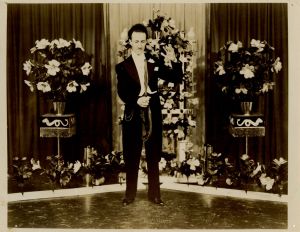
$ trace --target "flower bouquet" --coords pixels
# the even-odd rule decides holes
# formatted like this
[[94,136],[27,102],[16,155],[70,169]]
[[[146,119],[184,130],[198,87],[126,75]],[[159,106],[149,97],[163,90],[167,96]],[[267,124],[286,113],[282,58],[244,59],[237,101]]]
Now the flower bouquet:
[[81,176],[85,178],[86,185],[99,185],[113,183],[115,182],[115,178],[124,178],[125,169],[125,165],[123,155],[123,153],[119,151],[112,151],[105,155],[98,152],[94,147],[87,146],[85,149],[84,161],[81,166],[80,170],[78,172]]
[[81,42],[74,39],[71,41],[67,41],[61,38],[60,39],[56,39],[50,42],[46,39],[37,40],[34,47],[30,49],[31,56],[23,65],[23,70],[25,70],[28,77],[29,75],[29,80],[23,80],[33,93],[34,89],[47,96],[47,97],[56,101],[65,101],[68,95],[76,93],[81,93],[85,92],[90,84],[90,76],[92,67],[90,63],[91,57],[87,54],[82,46]]
[[172,66],[171,61],[176,63],[180,62],[185,65],[184,69],[184,73],[186,78],[188,77],[188,72],[191,72],[192,59],[193,51],[191,38],[186,38],[184,32],[177,29],[175,24],[175,20],[165,15],[160,15],[158,10],[155,18],[142,22],[148,28],[149,32],[152,36],[152,38],[149,38],[146,46],[146,50],[149,56],[156,61],[163,63],[167,66],[171,68]]
[[123,152],[119,151],[112,151],[105,156],[105,157],[108,162],[110,165],[106,173],[107,182],[110,183],[114,183],[115,181],[115,176],[117,176],[118,180],[119,183],[121,184],[126,180],[125,163],[123,155]]
[[[192,57],[193,53],[192,42],[194,41],[194,37],[191,33],[186,38],[183,31],[178,30],[175,25],[175,20],[165,15],[160,15],[158,10],[156,13],[156,17],[152,19],[146,20],[143,23],[146,28],[147,26],[149,37],[150,37],[147,41],[145,53],[146,53],[146,57],[150,60],[151,59],[156,62],[162,63],[168,67],[172,68],[171,62],[185,64],[184,71],[185,76],[187,79],[192,70]],[[118,56],[124,59],[130,55],[130,46],[126,27],[121,34],[119,42]]]
[[244,188],[246,192],[248,191],[250,183],[251,184],[259,183],[259,177],[261,176],[263,169],[263,165],[261,165],[258,161],[257,163],[246,154],[243,154],[240,158],[241,162],[240,163],[240,171],[239,175],[240,179],[240,184],[245,187]]
[[278,159],[274,159],[269,167],[265,168],[259,179],[261,184],[265,189],[267,191],[273,190],[275,192],[279,193],[280,196],[283,192],[283,190],[287,190],[288,174],[288,170],[287,161],[281,157]]
[[66,187],[70,182],[75,173],[79,170],[78,164],[77,162],[75,166],[73,163],[65,162],[62,156],[58,155],[54,156],[47,156],[45,165],[43,168],[43,173],[41,174],[45,174],[49,179],[51,184],[52,190],[53,192],[57,183],[58,184],[62,187]]
[[[179,164],[177,176],[177,181],[182,182],[187,181],[187,183],[197,182],[196,176],[201,173],[202,169],[200,162],[198,158],[193,156],[190,156]],[[184,178],[183,179],[182,181],[182,177]],[[186,180],[184,180],[185,179],[186,177]],[[182,176],[181,178],[181,174]],[[195,178],[192,178],[193,177]]]
[[252,39],[249,47],[244,47],[240,40],[236,43],[229,41],[223,46],[221,48],[218,53],[218,59],[214,65],[214,77],[218,85],[222,92],[234,100],[243,101],[253,101],[260,95],[269,92],[275,84],[274,77],[282,68],[282,64],[279,57],[275,58],[274,53],[275,49],[266,42]]

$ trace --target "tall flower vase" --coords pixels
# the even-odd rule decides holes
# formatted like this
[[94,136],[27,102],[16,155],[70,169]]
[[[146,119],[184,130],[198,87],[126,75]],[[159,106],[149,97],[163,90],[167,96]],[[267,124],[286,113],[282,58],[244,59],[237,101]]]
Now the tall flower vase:
[[53,104],[54,113],[57,115],[62,115],[64,113],[65,109],[65,105],[66,103],[64,102],[54,101]]
[[241,102],[240,105],[241,105],[241,109],[244,115],[250,115],[252,110],[253,102]]

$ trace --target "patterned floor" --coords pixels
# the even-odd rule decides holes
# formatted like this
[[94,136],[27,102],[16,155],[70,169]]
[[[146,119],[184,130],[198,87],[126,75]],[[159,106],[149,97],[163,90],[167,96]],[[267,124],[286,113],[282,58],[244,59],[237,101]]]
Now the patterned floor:
[[286,229],[288,225],[287,220],[287,204],[268,201],[248,200],[229,197],[225,197],[203,194],[162,189],[162,194],[163,198],[166,203],[165,207],[156,206],[147,201],[147,194],[145,190],[140,190],[135,202],[131,205],[124,207],[121,203],[123,192],[118,192],[104,193],[73,197],[69,197],[50,199],[14,202],[8,203],[8,226],[20,228],[53,228],[114,229],[252,229],[256,228],[261,229]]

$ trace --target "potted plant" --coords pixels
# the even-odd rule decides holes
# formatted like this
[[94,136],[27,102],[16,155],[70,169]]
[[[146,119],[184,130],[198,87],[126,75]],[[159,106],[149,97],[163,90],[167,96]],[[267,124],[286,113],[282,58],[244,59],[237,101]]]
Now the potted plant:
[[14,157],[12,166],[13,168],[13,177],[14,179],[17,183],[17,185],[23,196],[24,191],[24,187],[25,183],[29,180],[32,175],[33,170],[32,167],[31,162],[25,157],[19,158],[21,157]]

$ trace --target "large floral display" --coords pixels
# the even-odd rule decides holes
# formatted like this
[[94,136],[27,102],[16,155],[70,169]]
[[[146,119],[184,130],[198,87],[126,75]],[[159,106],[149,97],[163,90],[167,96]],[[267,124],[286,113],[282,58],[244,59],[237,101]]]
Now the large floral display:
[[[201,148],[199,154],[189,148],[186,159],[178,161],[174,155],[163,153],[163,156],[159,163],[159,171],[162,176],[173,176],[175,182],[205,186],[212,186],[219,188],[242,189],[246,191],[258,191],[262,192],[275,193],[280,195],[287,194],[288,186],[288,168],[287,161],[282,157],[274,159],[270,165],[264,165],[263,163],[257,162],[251,157],[245,154],[241,155],[239,159],[239,165],[235,164],[232,160],[221,153],[217,153],[213,151],[213,146],[206,145]],[[44,188],[52,188],[53,192],[55,189],[109,184],[123,183],[126,178],[124,161],[122,152],[117,151],[113,151],[107,154],[98,151],[89,145],[84,150],[84,158],[83,162],[77,161],[73,163],[65,162],[62,156],[47,156],[45,164],[40,164],[39,160],[27,157],[14,157],[12,165],[13,170],[12,177],[13,183],[17,184],[17,188],[13,191],[21,192],[30,191],[30,189],[41,190]],[[140,166],[140,177],[145,178],[148,173],[146,156],[143,151]]]
[[264,94],[272,90],[276,80],[274,78],[282,68],[282,64],[279,57],[276,57],[274,53],[275,49],[265,41],[263,41],[252,39],[249,47],[244,47],[241,41],[235,43],[232,41],[228,41],[225,45],[220,48],[218,55],[218,59],[215,63],[214,70],[214,77],[219,87],[223,93],[234,100],[243,101],[254,101],[259,95]]
[[50,42],[46,39],[37,40],[34,47],[30,49],[31,55],[29,59],[23,64],[23,69],[26,73],[29,79],[24,81],[29,87],[32,92],[36,90],[40,92],[47,97],[56,101],[65,101],[68,95],[76,93],[81,93],[85,92],[90,84],[90,76],[92,67],[90,63],[91,58],[85,51],[80,41],[73,40],[68,41],[61,38],[53,40]]

